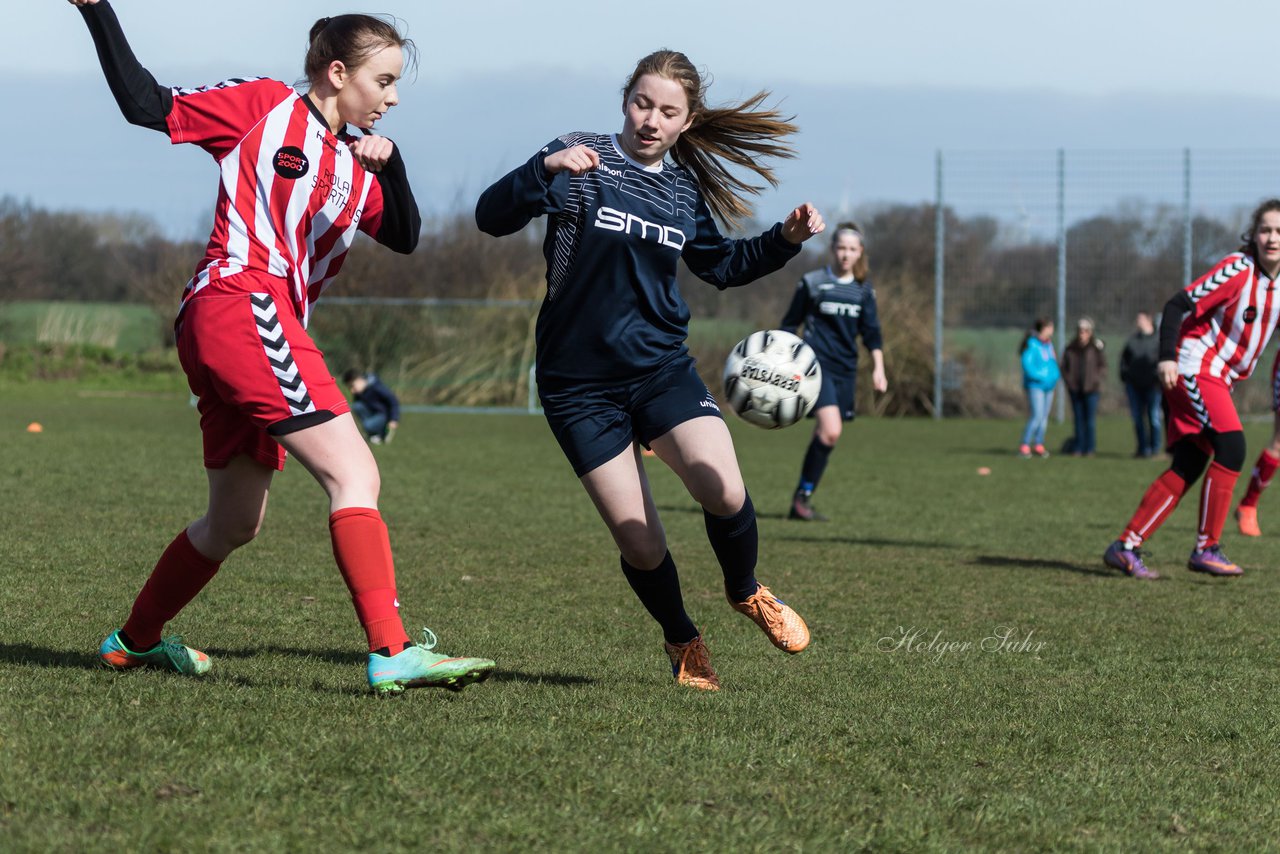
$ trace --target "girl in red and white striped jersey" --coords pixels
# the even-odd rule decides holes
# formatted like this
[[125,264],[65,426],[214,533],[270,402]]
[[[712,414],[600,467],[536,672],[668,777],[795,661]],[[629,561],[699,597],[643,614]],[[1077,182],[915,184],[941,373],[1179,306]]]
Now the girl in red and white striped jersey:
[[1240,421],[1230,395],[1234,383],[1250,376],[1280,317],[1280,293],[1275,282],[1280,271],[1280,199],[1270,199],[1256,208],[1242,246],[1166,303],[1162,322],[1159,373],[1168,409],[1168,447],[1173,457],[1171,468],[1150,486],[1120,538],[1105,551],[1104,562],[1137,578],[1155,578],[1159,575],[1145,566],[1138,548],[1170,515],[1192,483],[1208,468],[1201,494],[1197,541],[1188,561],[1189,569],[1219,576],[1238,576],[1243,571],[1223,554],[1219,544],[1235,484],[1245,461],[1245,441]]
[[398,146],[378,135],[352,136],[350,125],[368,131],[398,101],[397,84],[412,46],[390,22],[363,14],[323,18],[312,27],[305,67],[309,87],[304,93],[270,79],[236,79],[198,89],[162,88],[136,59],[107,0],[69,0],[82,11],[111,90],[127,121],[204,148],[218,164],[221,177],[211,238],[181,301],[176,328],[179,357],[199,405],[209,492],[209,509],[171,542],[140,593],[124,626],[104,640],[99,657],[116,669],[151,664],[197,675],[210,669],[205,654],[161,637],[162,629],[209,582],[229,553],[256,537],[265,512],[269,485],[292,452],[329,494],[332,548],[369,641],[369,685],[380,694],[431,683],[453,687],[486,677],[494,664],[486,659],[449,659],[410,642],[401,622],[387,531],[377,508],[380,476],[343,395],[306,330],[313,304],[340,268],[358,230],[400,253],[414,251],[421,223]]
[[1280,352],[1278,352],[1272,367],[1272,399],[1274,428],[1272,437],[1267,447],[1263,449],[1253,467],[1246,491],[1237,508],[1235,514],[1239,530],[1245,536],[1262,536],[1257,517],[1257,509],[1261,494],[1270,483],[1280,466]]

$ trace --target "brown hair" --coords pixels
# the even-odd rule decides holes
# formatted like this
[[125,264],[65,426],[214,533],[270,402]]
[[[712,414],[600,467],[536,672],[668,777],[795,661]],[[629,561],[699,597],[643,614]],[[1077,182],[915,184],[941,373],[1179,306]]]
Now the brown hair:
[[1247,253],[1256,260],[1257,258],[1256,234],[1263,216],[1269,212],[1280,212],[1280,199],[1272,198],[1261,203],[1252,213],[1250,226],[1247,232],[1241,235],[1242,243],[1238,250]]
[[764,157],[794,158],[795,151],[780,141],[797,131],[797,127],[777,110],[756,109],[771,93],[762,90],[736,106],[712,108],[705,103],[706,87],[698,71],[683,53],[663,49],[650,54],[639,61],[623,89],[624,103],[642,76],[652,74],[678,82],[686,93],[692,125],[682,133],[671,150],[675,161],[692,171],[712,213],[730,228],[753,213],[752,206],[742,197],[747,194],[759,194],[763,188],[736,177],[722,161],[753,172],[775,187],[779,184],[772,169],[758,161]]
[[855,279],[860,282],[864,282],[869,274],[869,258],[867,250],[865,235],[859,226],[851,221],[845,221],[838,224],[835,229],[831,241],[831,248],[834,249],[842,233],[851,232],[857,236],[862,246],[862,253],[854,264],[853,273]]
[[391,45],[399,46],[405,53],[406,67],[416,67],[417,55],[416,45],[400,33],[394,21],[366,14],[345,14],[317,20],[310,30],[309,44],[304,63],[304,73],[312,84],[323,77],[332,61],[340,61],[352,72],[381,49]]
[[1027,349],[1032,338],[1037,336],[1053,323],[1052,319],[1041,316],[1034,321],[1031,329],[1026,332],[1019,346],[1019,354],[1024,353]]

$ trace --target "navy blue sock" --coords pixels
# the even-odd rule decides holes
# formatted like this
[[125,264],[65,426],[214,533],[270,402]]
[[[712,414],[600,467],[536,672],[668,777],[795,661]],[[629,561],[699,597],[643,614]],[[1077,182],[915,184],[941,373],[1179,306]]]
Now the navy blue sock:
[[805,454],[798,490],[810,493],[815,490],[822,477],[834,447],[823,443],[815,434]]
[[759,586],[754,575],[758,554],[758,529],[754,507],[748,493],[741,509],[732,516],[724,517],[715,516],[704,510],[704,520],[708,538],[721,566],[727,595],[733,602],[743,602],[753,594]]
[[628,582],[646,609],[661,626],[666,642],[674,644],[688,643],[700,634],[684,609],[676,566],[669,552],[657,567],[648,571],[640,570],[630,565],[624,558],[620,558],[621,568]]

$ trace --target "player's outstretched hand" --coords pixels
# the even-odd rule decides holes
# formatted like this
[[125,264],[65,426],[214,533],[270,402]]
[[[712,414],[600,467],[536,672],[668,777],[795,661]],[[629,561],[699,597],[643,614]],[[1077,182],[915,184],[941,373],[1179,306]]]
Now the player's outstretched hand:
[[543,165],[548,174],[555,175],[562,171],[567,171],[574,177],[578,177],[599,167],[601,159],[596,151],[584,145],[577,145],[551,153],[543,160]]
[[800,244],[812,237],[823,232],[825,228],[825,223],[821,215],[815,206],[807,202],[792,210],[784,221],[782,227],[782,236],[788,241],[794,244]]
[[351,152],[361,167],[367,171],[375,173],[382,171],[394,152],[394,143],[388,138],[376,135],[367,135],[358,139],[350,145]]
[[1178,377],[1177,362],[1170,360],[1164,360],[1157,363],[1157,375],[1162,385],[1166,389],[1173,389],[1177,383]]

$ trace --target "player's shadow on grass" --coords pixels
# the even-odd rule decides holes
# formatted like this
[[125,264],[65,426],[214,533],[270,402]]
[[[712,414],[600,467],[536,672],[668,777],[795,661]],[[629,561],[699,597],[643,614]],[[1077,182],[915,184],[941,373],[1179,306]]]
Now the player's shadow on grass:
[[1037,569],[1055,569],[1096,576],[1118,579],[1125,579],[1124,575],[1116,571],[1094,566],[1058,560],[1002,556],[998,555],[979,555],[969,563],[991,567],[1003,567]]
[[97,669],[101,667],[97,654],[80,650],[60,650],[23,644],[0,644],[0,661],[16,664],[33,665],[44,667],[61,667],[79,669]]
[[[42,667],[56,667],[74,669],[95,670],[107,674],[111,671],[102,665],[97,654],[78,650],[59,650],[23,644],[0,644],[0,662]],[[201,680],[206,682],[233,684],[244,686],[252,686],[254,682],[243,677],[224,674],[212,673]],[[126,671],[124,678],[132,677],[136,673],[140,674],[145,671],[157,672],[149,667]]]
[[[893,539],[880,537],[832,536],[822,536],[816,533],[812,535],[794,534],[771,534],[769,540],[777,540],[864,546],[878,546],[931,549],[949,549],[962,548],[962,544],[945,542],[908,539]],[[797,523],[808,525],[823,524],[821,523]]]

